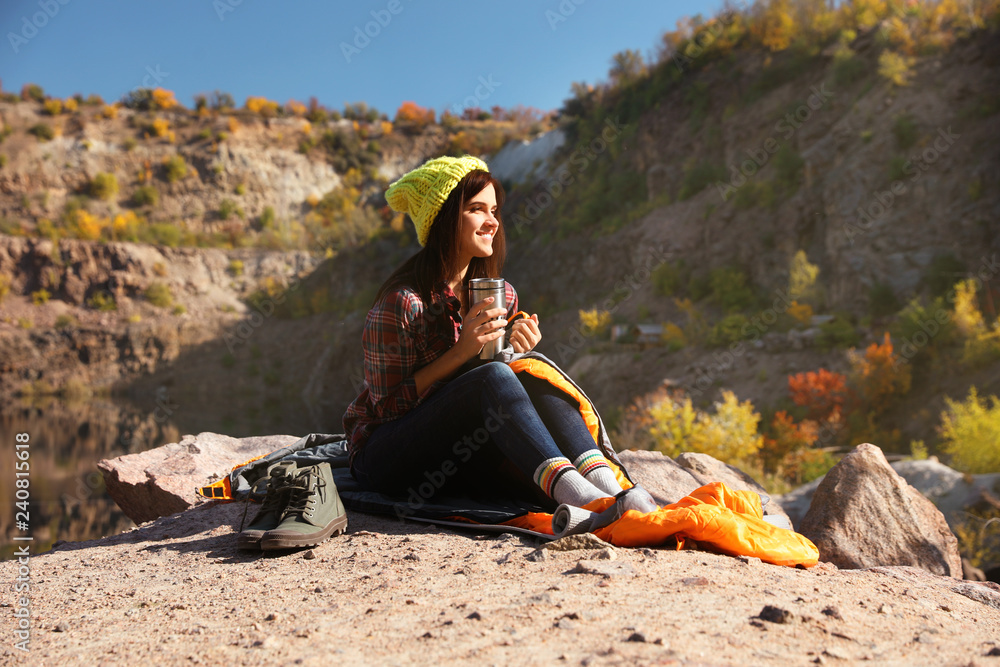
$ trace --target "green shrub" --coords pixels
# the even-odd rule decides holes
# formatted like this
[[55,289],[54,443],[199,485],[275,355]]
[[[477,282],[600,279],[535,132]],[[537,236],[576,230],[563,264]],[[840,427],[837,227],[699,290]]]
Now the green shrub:
[[19,317],[17,323],[18,327],[22,329],[28,330],[33,328],[34,322],[30,318],[24,317]]
[[4,299],[9,293],[11,288],[12,282],[12,278],[8,274],[0,273],[0,303],[2,303]]
[[91,308],[100,311],[114,311],[117,309],[117,305],[113,295],[106,291],[95,292],[87,301],[87,305]]
[[31,294],[32,303],[37,306],[44,305],[49,301],[51,297],[51,293],[44,288],[33,292]]
[[729,345],[742,339],[744,329],[749,321],[746,316],[739,314],[731,314],[726,316],[713,327],[710,333],[708,341],[710,345],[717,346]]
[[23,85],[21,94],[22,100],[32,100],[38,102],[44,102],[45,96],[43,88],[37,84],[31,83]]
[[0,154],[0,169],[4,168],[7,164],[8,160],[8,158],[6,154]]
[[900,305],[895,293],[889,285],[884,283],[879,282],[874,284],[869,288],[868,295],[869,299],[868,308],[869,314],[876,318],[885,317],[894,313],[899,310]]
[[833,67],[833,81],[836,86],[845,87],[864,77],[869,69],[867,62],[851,52],[850,55],[839,55],[834,58]]
[[861,339],[854,325],[847,316],[839,314],[830,321],[825,323],[820,326],[821,331],[817,339],[817,343],[821,349],[828,350],[835,348],[843,348],[856,346]]
[[157,207],[159,195],[157,189],[151,185],[144,185],[136,188],[131,198],[132,202],[135,206],[146,206]]
[[895,116],[892,131],[895,138],[897,147],[901,150],[905,151],[910,149],[916,144],[918,136],[918,130],[913,116],[908,113],[904,113]]
[[777,202],[773,185],[769,182],[748,182],[738,189],[733,196],[733,204],[737,209],[744,210],[755,207],[768,208],[772,208]]
[[654,291],[657,295],[667,297],[675,295],[680,287],[682,282],[682,277],[681,272],[678,266],[671,262],[663,262],[653,269],[651,275]]
[[54,324],[55,329],[60,330],[67,328],[72,327],[77,325],[77,320],[73,316],[66,314],[62,314],[57,317]]
[[172,310],[172,314],[179,316],[184,314],[187,312],[185,307],[181,304],[176,304]]
[[153,223],[148,228],[148,235],[153,243],[171,247],[176,247],[180,244],[182,237],[182,232],[176,225],[169,223]]
[[184,178],[187,174],[187,165],[183,157],[175,154],[164,162],[165,171],[168,182],[172,183]]
[[232,276],[241,276],[244,271],[244,263],[240,260],[234,259],[230,261],[228,269]]
[[273,207],[269,206],[265,206],[260,217],[260,224],[263,229],[268,229],[274,226],[276,216]]
[[241,183],[235,187],[235,194],[240,195],[240,196],[244,195],[246,191],[246,187],[245,184]]
[[709,272],[709,285],[711,292],[712,300],[729,313],[752,309],[756,302],[755,295],[747,276],[741,269],[734,267],[723,267]]
[[727,181],[727,175],[725,167],[702,161],[684,171],[678,197],[681,200],[689,199],[708,186],[718,181]]
[[799,154],[790,144],[786,143],[779,149],[774,158],[774,163],[776,171],[776,180],[780,187],[789,192],[793,192],[798,188],[801,178],[804,161]]
[[119,191],[119,186],[115,174],[102,172],[95,175],[88,185],[88,192],[91,197],[108,201],[114,199],[117,195]]
[[943,440],[943,450],[952,457],[951,466],[968,474],[980,474],[1000,472],[1000,449],[997,445],[1000,441],[1000,398],[991,395],[988,399],[993,405],[988,405],[987,400],[979,398],[976,389],[972,387],[966,400],[960,403],[946,397],[947,410],[942,413],[941,433]]
[[900,342],[900,353],[913,362],[922,361],[937,348],[944,347],[955,340],[955,325],[943,298],[938,297],[925,307],[919,298],[913,298],[899,313],[891,328],[892,337]]
[[197,135],[197,139],[206,140],[212,137],[212,130],[206,127],[199,131]]
[[132,137],[127,137],[123,143],[123,147],[126,152],[130,152],[136,147],[138,143],[136,139]]
[[890,160],[888,168],[888,178],[892,181],[902,180],[907,175],[905,169],[906,169],[907,159],[901,156],[893,156]]
[[162,308],[166,308],[173,305],[173,297],[169,288],[166,284],[158,282],[154,282],[144,291],[144,297],[154,306]]
[[240,217],[244,215],[243,210],[233,201],[227,198],[221,201],[218,211],[218,215],[221,220],[229,220],[234,214]]
[[28,130],[28,133],[34,135],[39,141],[46,142],[52,140],[55,135],[52,127],[45,123],[37,123]]

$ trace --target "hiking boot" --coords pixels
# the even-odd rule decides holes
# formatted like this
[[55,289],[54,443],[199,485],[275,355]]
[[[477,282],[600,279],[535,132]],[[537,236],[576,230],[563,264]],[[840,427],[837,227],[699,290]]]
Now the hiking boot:
[[290,481],[290,496],[280,523],[277,527],[266,532],[261,539],[260,545],[262,550],[274,550],[316,546],[334,534],[342,533],[347,527],[346,512],[337,491],[330,465],[325,462],[298,470]]
[[282,461],[270,467],[267,482],[267,491],[260,508],[255,517],[238,536],[237,545],[238,549],[253,550],[259,550],[261,539],[265,532],[278,526],[289,498],[290,488],[289,484],[296,469],[295,461]]

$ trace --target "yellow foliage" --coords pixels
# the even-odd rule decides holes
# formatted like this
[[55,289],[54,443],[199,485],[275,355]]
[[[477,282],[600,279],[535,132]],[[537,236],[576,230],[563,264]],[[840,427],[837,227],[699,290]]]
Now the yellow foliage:
[[1000,441],[1000,397],[990,396],[991,407],[987,403],[987,399],[979,399],[976,388],[972,387],[966,400],[959,402],[946,398],[947,410],[942,413],[942,425],[940,429],[944,443],[943,448],[952,458],[951,466],[969,474],[976,474],[1000,472],[1000,449],[997,445]]
[[235,134],[240,128],[240,124],[238,120],[234,116],[229,116],[227,121],[227,125],[230,133]]
[[279,104],[264,97],[251,97],[246,98],[245,108],[253,113],[267,117],[275,115],[279,107]]
[[56,98],[52,98],[45,101],[43,105],[44,112],[51,116],[59,115],[62,111],[62,101]]
[[688,340],[701,340],[707,333],[708,327],[703,314],[697,308],[690,298],[679,298],[675,297],[674,302],[678,309],[687,315],[688,319],[688,323],[684,330],[686,336]]
[[967,364],[988,363],[1000,357],[1000,317],[992,326],[988,326],[978,304],[975,281],[970,279],[958,283],[955,288],[954,322],[964,341],[962,361]]
[[315,208],[320,202],[320,198],[316,193],[311,193],[306,200],[308,204],[311,208]]
[[157,109],[168,110],[178,105],[173,92],[159,87],[152,91],[153,104]]
[[736,462],[747,461],[759,451],[763,444],[763,437],[757,432],[760,416],[749,401],[740,402],[734,393],[728,390],[723,392],[723,401],[714,403],[715,413],[711,414],[695,410],[688,396],[681,400],[668,396],[648,408],[648,416],[651,421],[649,432],[654,439],[657,449],[672,457],[685,451],[706,453],[724,462]]
[[579,310],[579,319],[582,333],[587,336],[602,336],[608,333],[612,322],[611,312],[595,309],[587,311],[583,310]]
[[889,50],[885,50],[880,55],[878,61],[878,70],[879,74],[890,81],[895,85],[901,87],[909,84],[912,73],[911,69],[914,59]]
[[109,222],[107,218],[100,218],[82,209],[78,209],[75,213],[74,223],[75,223],[77,237],[86,240],[98,240],[101,236],[102,231],[106,228]]
[[69,113],[76,112],[78,109],[78,101],[74,98],[67,98],[63,103],[64,110]]
[[381,121],[380,125],[381,135],[387,135],[391,134],[393,130],[393,126],[392,122],[388,121]]
[[113,119],[117,118],[118,112],[118,107],[114,105],[105,105],[102,110],[101,114],[103,118],[109,119]]
[[166,136],[169,130],[169,121],[166,119],[157,118],[153,120],[151,127],[153,134],[157,137],[162,137]]
[[791,261],[789,271],[789,297],[794,300],[802,300],[816,297],[816,284],[819,273],[819,267],[809,261],[806,252],[800,249],[796,252]]
[[[301,131],[307,135],[311,133],[312,128],[312,124],[307,120],[303,120],[303,123],[301,127]],[[279,137],[280,140],[280,134]]]
[[677,325],[671,322],[669,322],[663,325],[663,330],[661,334],[661,339],[664,344],[673,347],[682,347],[687,344],[687,340],[682,329]]
[[307,110],[306,106],[303,104],[294,100],[289,100],[284,107],[286,112],[296,116],[300,116],[305,114]]
[[801,304],[796,301],[792,301],[787,311],[790,316],[799,322],[805,325],[809,325],[814,313],[812,307],[808,304]]
[[796,28],[795,21],[792,15],[788,0],[769,0],[761,18],[756,25],[755,29],[762,44],[773,52],[780,51],[787,49],[795,35]]
[[212,115],[212,111],[206,106],[198,109],[197,112],[199,118],[204,118],[208,117]]

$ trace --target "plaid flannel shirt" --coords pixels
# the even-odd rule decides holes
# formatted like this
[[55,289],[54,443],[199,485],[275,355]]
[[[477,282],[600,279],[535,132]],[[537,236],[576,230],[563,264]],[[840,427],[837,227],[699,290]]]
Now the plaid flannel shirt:
[[[351,461],[372,432],[378,425],[401,417],[447,383],[447,379],[434,382],[418,395],[414,373],[442,355],[459,340],[462,320],[459,300],[447,284],[441,281],[432,293],[432,303],[428,306],[414,289],[403,287],[385,296],[368,312],[362,337],[365,380],[359,395],[348,408],[343,419],[344,431],[348,437]],[[510,283],[505,283],[508,320],[518,311],[518,296]]]

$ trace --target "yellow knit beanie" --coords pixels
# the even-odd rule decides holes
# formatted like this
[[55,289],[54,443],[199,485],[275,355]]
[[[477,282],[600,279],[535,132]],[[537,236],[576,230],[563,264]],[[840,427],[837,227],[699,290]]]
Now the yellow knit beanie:
[[467,174],[474,170],[490,171],[485,162],[478,158],[468,155],[459,158],[449,157],[441,157],[429,160],[419,167],[409,172],[390,185],[385,194],[388,204],[394,211],[407,213],[415,225],[420,245],[425,247],[431,226],[450,193]]

